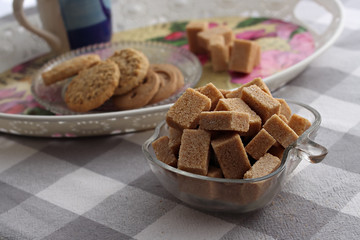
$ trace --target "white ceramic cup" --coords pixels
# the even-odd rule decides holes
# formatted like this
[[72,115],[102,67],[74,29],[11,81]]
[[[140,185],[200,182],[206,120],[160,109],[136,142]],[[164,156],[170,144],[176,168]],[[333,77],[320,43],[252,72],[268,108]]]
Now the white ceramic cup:
[[13,9],[14,15],[17,20],[23,27],[44,39],[55,53],[60,53],[92,44],[110,41],[112,33],[111,14],[111,9],[110,0],[37,0],[37,7],[42,24],[42,28],[38,28],[34,26],[25,18],[23,10],[23,4],[24,0],[13,0]]

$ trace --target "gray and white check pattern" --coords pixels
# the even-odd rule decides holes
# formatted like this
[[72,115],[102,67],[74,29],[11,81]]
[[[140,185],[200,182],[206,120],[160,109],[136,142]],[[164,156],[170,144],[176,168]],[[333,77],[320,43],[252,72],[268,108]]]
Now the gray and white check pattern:
[[318,110],[322,116],[323,121],[316,140],[328,148],[329,153],[322,163],[315,165],[303,162],[293,172],[283,189],[270,205],[258,211],[240,215],[205,212],[190,208],[176,199],[163,188],[150,170],[142,155],[141,145],[152,133],[151,131],[122,135],[73,139],[52,139],[34,138],[0,134],[0,239],[144,239],[206,239],[210,240],[249,239],[360,239],[360,36],[360,2],[356,0],[344,1],[346,18],[344,32],[335,44],[307,68],[302,74],[274,93],[276,97],[296,100],[310,105]]

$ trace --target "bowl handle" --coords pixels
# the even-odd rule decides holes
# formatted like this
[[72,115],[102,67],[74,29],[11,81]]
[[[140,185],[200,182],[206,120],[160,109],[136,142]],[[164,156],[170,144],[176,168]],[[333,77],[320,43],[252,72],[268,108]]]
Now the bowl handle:
[[309,161],[307,162],[315,163],[319,163],[324,159],[328,152],[327,148],[315,142],[310,139],[307,139],[307,140],[296,145],[295,148],[297,151],[300,158]]

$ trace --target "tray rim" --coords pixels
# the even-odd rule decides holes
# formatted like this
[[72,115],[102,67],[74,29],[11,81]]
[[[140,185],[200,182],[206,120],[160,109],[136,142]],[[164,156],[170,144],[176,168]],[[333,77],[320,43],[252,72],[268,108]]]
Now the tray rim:
[[[338,38],[342,32],[344,28],[344,8],[340,0],[333,0],[333,2],[337,8],[339,12],[339,20],[338,25],[336,29],[332,35],[327,41],[314,51],[311,55],[307,57],[303,60],[286,69],[279,72],[263,79],[266,84],[275,84],[275,87],[269,86],[270,90],[272,90],[272,88],[277,88],[281,86],[287,82],[281,81],[281,79],[286,77],[286,75],[288,75],[297,70],[299,71],[299,73],[308,65],[314,60],[327,50]],[[293,76],[294,78],[297,74]]]

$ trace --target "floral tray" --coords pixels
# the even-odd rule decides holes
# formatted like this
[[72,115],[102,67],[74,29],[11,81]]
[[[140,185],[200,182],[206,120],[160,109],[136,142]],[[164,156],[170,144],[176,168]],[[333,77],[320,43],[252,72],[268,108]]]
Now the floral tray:
[[[16,66],[0,75],[0,131],[16,134],[36,136],[48,136],[59,137],[100,135],[136,131],[153,128],[163,119],[167,105],[144,109],[139,109],[123,114],[119,112],[92,114],[90,118],[86,115],[68,116],[59,116],[47,110],[35,101],[30,91],[30,85],[33,75],[47,62],[56,56],[48,54]],[[221,25],[226,25],[232,28],[235,34],[236,38],[253,40],[259,43],[262,51],[261,58],[261,64],[254,69],[252,73],[246,74],[231,72],[216,73],[212,69],[209,57],[205,55],[197,55],[202,65],[203,74],[197,86],[202,86],[212,81],[218,88],[229,89],[236,88],[256,77],[262,77],[272,91],[277,89],[298,74],[320,53],[319,48],[323,51],[325,47],[318,45],[313,36],[305,27],[278,19],[259,17],[242,18],[238,17],[222,17],[218,18],[205,19],[209,24],[209,28]],[[188,49],[185,28],[188,21],[176,21],[125,31],[114,34],[112,41],[154,41],[166,43],[182,48]],[[109,119],[120,117],[127,120],[115,126],[108,123],[104,124],[104,119]],[[46,123],[51,125],[39,131],[37,123]],[[326,47],[330,46],[330,42],[325,42]],[[54,132],[54,124],[58,125]],[[334,41],[335,36],[329,40]],[[10,122],[16,120],[17,124]],[[68,123],[73,125],[66,127]],[[81,119],[82,123],[78,124]]]

